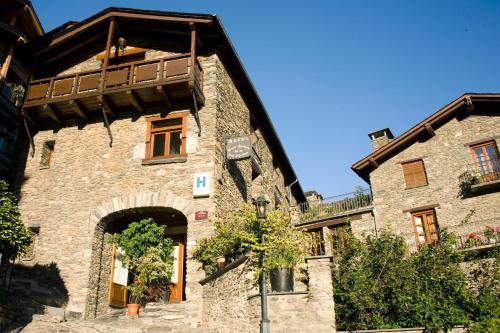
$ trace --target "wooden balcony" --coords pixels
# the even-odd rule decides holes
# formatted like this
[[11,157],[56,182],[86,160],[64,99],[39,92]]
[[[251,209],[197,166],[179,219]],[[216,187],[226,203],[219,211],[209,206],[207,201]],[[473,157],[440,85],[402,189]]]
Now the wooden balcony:
[[119,65],[107,67],[105,71],[99,69],[37,80],[31,82],[28,89],[28,95],[24,105],[24,116],[32,123],[42,122],[50,119],[62,124],[66,119],[78,117],[86,119],[94,114],[101,114],[103,107],[109,116],[115,117],[117,113],[121,111],[136,110],[142,113],[149,108],[157,108],[170,109],[174,104],[183,102],[204,104],[203,85],[203,71],[198,60],[187,53],[158,59],[145,60]]

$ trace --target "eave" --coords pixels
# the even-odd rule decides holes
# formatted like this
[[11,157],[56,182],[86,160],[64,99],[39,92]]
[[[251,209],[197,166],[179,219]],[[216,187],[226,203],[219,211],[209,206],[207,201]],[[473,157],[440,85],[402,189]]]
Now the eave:
[[371,171],[388,158],[402,150],[408,145],[416,141],[425,133],[429,134],[429,131],[433,131],[447,121],[457,115],[460,110],[464,110],[468,113],[473,112],[473,108],[469,107],[469,103],[480,102],[500,102],[500,93],[487,93],[483,94],[477,93],[466,93],[445,106],[399,136],[389,143],[373,152],[352,165],[351,169],[363,179],[370,183],[369,175]]

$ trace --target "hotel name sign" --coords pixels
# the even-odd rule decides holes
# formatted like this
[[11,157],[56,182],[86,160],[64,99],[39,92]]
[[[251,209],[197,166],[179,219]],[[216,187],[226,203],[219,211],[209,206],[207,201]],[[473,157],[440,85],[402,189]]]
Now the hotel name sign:
[[240,160],[250,158],[252,153],[252,145],[250,136],[241,136],[237,137],[226,139],[226,156],[227,160]]

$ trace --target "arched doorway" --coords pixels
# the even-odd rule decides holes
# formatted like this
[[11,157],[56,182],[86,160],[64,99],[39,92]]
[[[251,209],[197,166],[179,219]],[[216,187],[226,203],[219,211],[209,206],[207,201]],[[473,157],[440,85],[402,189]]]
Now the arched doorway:
[[[185,200],[177,197],[172,198],[171,194],[154,194],[148,194],[146,202],[129,197],[125,199],[115,199],[94,210],[91,214],[90,222],[96,221],[92,246],[92,252],[89,276],[89,287],[85,317],[89,318],[109,311],[110,306],[123,306],[126,301],[126,292],[124,282],[128,280],[128,276],[123,277],[123,271],[116,270],[119,266],[119,253],[109,240],[113,234],[122,232],[131,223],[146,218],[152,218],[157,224],[166,225],[166,235],[174,240],[175,249],[174,254],[177,263],[171,283],[168,287],[171,291],[169,301],[178,302],[185,299],[186,263],[187,216],[190,212],[189,207]],[[166,203],[171,203],[171,206],[159,206]],[[149,204],[152,206],[139,206],[142,204]]]

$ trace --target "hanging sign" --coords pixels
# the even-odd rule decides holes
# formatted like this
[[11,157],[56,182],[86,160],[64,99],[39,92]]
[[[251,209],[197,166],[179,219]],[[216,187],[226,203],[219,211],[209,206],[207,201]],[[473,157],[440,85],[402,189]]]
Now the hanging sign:
[[193,196],[196,197],[206,197],[210,195],[210,176],[209,172],[205,172],[201,173],[195,173],[194,175],[193,190]]
[[238,137],[230,138],[226,140],[226,154],[227,160],[239,160],[249,158],[251,157],[252,149],[252,145],[251,141],[250,136],[242,136]]

